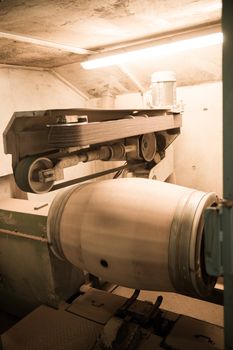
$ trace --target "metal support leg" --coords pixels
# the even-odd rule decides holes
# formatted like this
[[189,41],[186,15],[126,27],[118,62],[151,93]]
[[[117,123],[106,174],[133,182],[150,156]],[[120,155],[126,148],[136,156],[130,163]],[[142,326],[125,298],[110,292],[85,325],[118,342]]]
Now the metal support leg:
[[224,322],[225,344],[225,349],[233,349],[233,208],[229,208],[225,207],[223,210],[223,230],[224,234],[223,243],[223,255],[224,277]]
[[222,23],[224,36],[223,55],[223,162],[224,198],[230,204],[224,207],[223,214],[223,259],[224,281],[224,312],[225,344],[225,349],[233,349],[233,216],[232,212],[233,194],[233,20],[233,0],[223,0],[223,18]]

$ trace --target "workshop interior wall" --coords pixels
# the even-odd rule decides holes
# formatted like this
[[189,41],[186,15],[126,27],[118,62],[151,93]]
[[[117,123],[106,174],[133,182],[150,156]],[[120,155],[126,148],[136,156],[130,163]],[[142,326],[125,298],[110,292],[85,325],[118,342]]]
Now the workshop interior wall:
[[184,106],[183,126],[180,135],[176,141],[175,148],[175,171],[177,183],[182,185],[191,187],[206,191],[215,191],[221,198],[223,194],[223,160],[222,147],[223,139],[222,122],[223,118],[222,103],[222,83],[205,84],[198,86],[183,87],[178,89],[178,98],[183,100]]
[[[0,133],[3,135],[4,130],[15,111],[19,111],[68,108],[82,108],[89,106],[87,101],[74,90],[48,71],[30,69],[26,69],[0,67],[0,96],[1,100],[0,119]],[[11,155],[4,155],[3,140],[1,135],[0,150],[0,195],[6,197],[13,197],[22,198],[26,196],[15,186],[12,174],[11,159]],[[111,163],[113,162],[103,162],[98,161],[89,163],[82,163],[77,166],[65,169],[65,179],[68,180],[77,177],[83,176],[113,167],[119,166],[122,162]],[[41,202],[51,202],[57,191],[55,191],[47,194],[41,195],[28,194],[28,199]]]
[[[221,198],[223,185],[222,182],[222,83],[219,82],[205,84],[181,87],[177,88],[177,101],[182,101],[184,105],[183,122],[183,126],[181,130],[181,134],[174,143],[174,153],[175,175],[177,184],[205,191],[215,191]],[[139,94],[128,94],[116,96],[115,105],[116,108],[143,108],[143,97]],[[99,102],[93,100],[93,104]]]
[[[177,88],[178,101],[182,100],[184,105],[183,126],[180,135],[174,143],[174,155],[176,182],[181,185],[192,187],[206,191],[214,191],[222,196],[222,82],[213,83]],[[2,134],[14,111],[47,109],[52,108],[97,107],[102,107],[102,99],[94,99],[87,101],[76,92],[47,71],[35,70],[1,68],[0,73],[0,93],[1,99],[0,122],[1,134]],[[80,164],[76,167],[66,170],[66,180],[75,176],[82,176],[108,168],[114,165],[102,162],[95,162],[87,164]],[[115,96],[115,108],[141,108],[146,106],[142,95],[138,93]],[[11,156],[5,156],[3,149],[3,142],[0,142],[0,177],[5,176],[11,173]],[[10,178],[6,177],[4,181],[1,177],[0,188],[0,194],[12,196],[12,187],[8,183]],[[44,201],[51,200],[55,194],[50,194],[43,196],[29,195],[29,199]]]
[[[53,75],[47,71],[39,70],[19,69],[0,67],[0,97],[1,101],[0,116],[0,133],[3,135],[4,130],[10,119],[15,111],[38,110],[42,109],[84,107],[86,106],[86,102],[83,98]],[[14,189],[12,189],[12,184],[10,184],[10,178],[8,174],[12,173],[11,162],[11,155],[4,155],[3,140],[1,135],[0,150],[0,195],[9,196],[9,197],[13,196]]]

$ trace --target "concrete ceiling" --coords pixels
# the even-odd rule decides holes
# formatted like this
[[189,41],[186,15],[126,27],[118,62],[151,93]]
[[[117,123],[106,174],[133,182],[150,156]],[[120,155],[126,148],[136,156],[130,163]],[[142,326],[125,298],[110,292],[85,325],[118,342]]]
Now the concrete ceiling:
[[[220,0],[107,0],[103,1],[97,0],[0,0],[0,32],[4,32],[26,36],[61,44],[97,51],[130,41],[156,36],[165,32],[208,23],[220,20],[221,12],[219,8]],[[86,71],[79,65],[85,56],[55,48],[51,48],[4,38],[0,35],[0,64],[8,64],[52,68],[66,79],[91,97],[98,97],[108,88],[115,94],[131,92],[139,90],[136,83],[130,78],[135,78],[144,90],[148,88],[152,71],[164,69],[173,69],[177,75],[178,85],[184,85],[221,79],[221,47],[217,46],[161,59],[154,59],[148,58],[139,62],[130,62],[123,68],[118,66],[90,71]]]

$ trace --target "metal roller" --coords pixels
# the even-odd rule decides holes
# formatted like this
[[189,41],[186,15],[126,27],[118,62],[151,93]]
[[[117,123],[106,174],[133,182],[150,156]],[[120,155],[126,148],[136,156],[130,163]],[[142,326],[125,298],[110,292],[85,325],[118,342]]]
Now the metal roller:
[[53,168],[53,163],[49,158],[43,157],[26,157],[20,161],[17,165],[14,172],[15,179],[16,183],[21,190],[26,192],[37,193],[37,194],[46,193],[53,187],[55,181],[41,182],[39,181],[38,174],[39,171]]
[[203,213],[206,207],[214,205],[217,201],[216,195],[157,181],[133,178],[129,179],[109,180],[101,182],[87,184],[69,189],[58,195],[52,203],[48,217],[48,230],[52,249],[57,256],[70,262],[74,265],[106,280],[124,286],[137,289],[168,291],[177,291],[183,294],[205,296],[211,294],[217,279],[207,275],[204,262],[204,224]]

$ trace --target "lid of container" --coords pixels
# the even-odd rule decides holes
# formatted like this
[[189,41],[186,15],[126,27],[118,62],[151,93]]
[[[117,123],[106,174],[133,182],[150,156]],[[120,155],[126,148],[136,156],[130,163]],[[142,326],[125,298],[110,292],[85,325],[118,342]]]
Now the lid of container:
[[158,72],[154,72],[151,77],[151,81],[152,83],[161,82],[169,82],[176,81],[175,73],[172,71],[156,71]]

